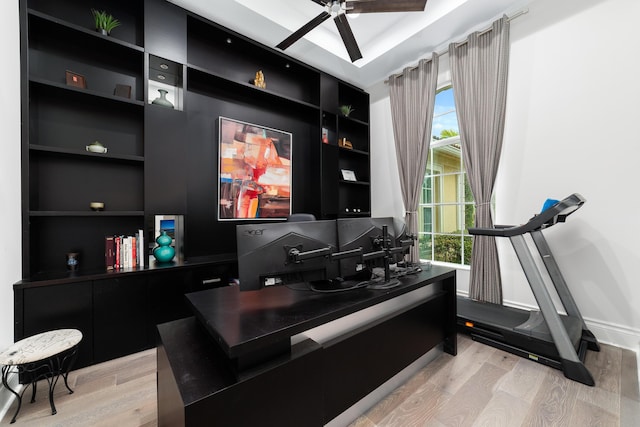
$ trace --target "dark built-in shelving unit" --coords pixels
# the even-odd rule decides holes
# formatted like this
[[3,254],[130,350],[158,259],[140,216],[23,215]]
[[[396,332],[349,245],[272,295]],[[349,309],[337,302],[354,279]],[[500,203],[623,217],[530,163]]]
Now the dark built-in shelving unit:
[[[223,256],[226,271],[235,271],[235,221],[217,221],[218,117],[223,116],[293,133],[293,212],[309,212],[326,219],[370,215],[369,95],[358,88],[163,0],[58,0],[20,0],[21,35],[22,109],[22,191],[23,278],[29,283],[49,283],[50,274],[61,275],[73,283],[78,274],[108,274],[111,281],[127,271],[106,272],[104,261],[104,236],[131,235],[142,228],[151,241],[155,214],[185,215],[185,272],[191,259]],[[123,23],[106,36],[94,30],[91,9],[105,10]],[[66,272],[65,253],[80,252],[80,272]],[[160,88],[167,90],[174,109],[152,104]],[[67,84],[67,70],[85,79],[84,88]],[[85,146],[99,140],[109,151],[100,154],[87,151]],[[264,72],[267,88],[257,88],[251,81],[259,69]],[[88,206],[93,201],[105,202],[105,211],[93,212]],[[351,105],[354,111],[348,118],[339,113],[339,105]],[[354,171],[357,181],[343,180],[341,170]],[[216,276],[222,262],[210,262],[211,277]],[[342,137],[353,143],[353,150],[337,146]],[[102,294],[109,292],[93,280],[86,281]],[[146,269],[139,269],[136,281],[144,280]],[[27,332],[36,332],[40,328],[32,323]],[[322,140],[323,128],[329,133],[325,144]],[[16,339],[27,330],[16,328]],[[26,304],[19,311],[29,313]]]
[[[154,214],[185,214],[188,257],[235,251],[234,245],[221,247],[211,242],[234,240],[235,223],[217,221],[216,191],[217,167],[217,117],[223,116],[284,130],[293,133],[293,211],[314,213],[319,218],[370,215],[369,116],[369,96],[364,91],[216,24],[160,0],[103,0],[88,4],[79,0],[62,0],[54,3],[43,0],[21,1],[22,38],[22,72],[29,77],[23,84],[23,236],[23,277],[64,269],[64,253],[72,251],[81,253],[81,268],[98,269],[103,266],[102,241],[104,235],[129,234],[143,228],[149,232]],[[123,23],[107,37],[94,30],[90,9],[107,10]],[[174,110],[151,104],[158,87],[166,87],[175,103]],[[68,70],[85,78],[86,87],[69,86],[64,79]],[[84,147],[97,140],[109,149],[104,155],[87,152]],[[250,81],[259,69],[266,75],[267,88],[257,88]],[[88,208],[91,201],[105,202],[105,212],[93,212]],[[116,84],[130,87],[130,97],[115,95]],[[339,113],[339,105],[351,105],[354,111],[348,118]],[[353,171],[358,181],[343,180],[342,170]],[[338,141],[346,137],[353,145],[353,149],[338,147]],[[328,139],[322,144],[322,129],[328,130]]]
[[[104,267],[104,235],[128,234],[144,227],[144,72],[145,55],[142,43],[142,1],[116,1],[109,5],[111,12],[121,20],[123,31],[112,37],[104,36],[93,30],[90,8],[80,1],[52,2],[34,0],[21,3],[22,35],[22,72],[29,77],[23,84],[23,277],[29,277],[39,273],[64,269],[64,253],[80,251],[87,268]],[[85,78],[85,87],[70,86],[66,82],[67,70]],[[94,141],[99,141],[109,148],[106,154],[98,154],[86,151],[85,147]],[[113,95],[117,84],[130,86],[131,98]],[[108,209],[104,212],[93,212],[88,208],[91,201],[103,201]]]

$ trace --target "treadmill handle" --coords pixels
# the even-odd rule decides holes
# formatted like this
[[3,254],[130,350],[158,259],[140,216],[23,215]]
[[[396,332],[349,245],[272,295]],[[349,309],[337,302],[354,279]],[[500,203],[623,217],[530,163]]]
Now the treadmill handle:
[[521,230],[522,226],[506,225],[495,225],[491,228],[486,228],[476,227],[468,228],[469,234],[474,235],[495,236],[506,237],[518,234],[522,234]]
[[558,222],[565,222],[566,218],[582,206],[586,201],[578,192],[573,194],[558,202],[540,213],[533,216],[527,223],[517,226],[495,226],[491,228],[468,228],[470,235],[477,235],[509,237],[520,235],[552,226]]

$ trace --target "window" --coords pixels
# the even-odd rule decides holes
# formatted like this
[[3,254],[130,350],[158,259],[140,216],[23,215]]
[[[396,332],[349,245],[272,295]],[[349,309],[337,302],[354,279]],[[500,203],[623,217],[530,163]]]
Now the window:
[[469,265],[471,254],[471,237],[468,232],[468,224],[473,225],[475,210],[473,196],[470,189],[463,163],[455,105],[453,95],[453,90],[450,86],[439,90],[436,96],[432,133],[432,141],[423,184],[421,201],[419,207],[419,237],[420,257],[424,260]]

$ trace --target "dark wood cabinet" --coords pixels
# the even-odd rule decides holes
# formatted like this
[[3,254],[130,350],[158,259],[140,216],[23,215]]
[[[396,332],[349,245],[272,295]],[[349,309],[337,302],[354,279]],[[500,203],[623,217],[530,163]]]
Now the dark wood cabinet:
[[24,280],[14,285],[15,339],[18,340],[45,331],[61,328],[79,329],[84,335],[75,367],[86,366],[154,347],[157,341],[156,325],[193,315],[185,298],[186,293],[225,286],[238,274],[234,255],[230,254],[190,264],[179,264],[123,273],[77,274],[73,275],[54,275],[34,281]]
[[[16,340],[50,330],[71,328],[80,330],[83,335],[79,348],[76,366],[85,366],[91,364],[94,358],[93,345],[93,314],[91,309],[92,299],[92,292],[91,281],[78,281],[80,282],[54,285],[48,287],[24,289],[17,300],[23,303],[15,306]],[[19,329],[21,334],[16,334]]]
[[152,346],[148,331],[149,315],[149,290],[145,276],[138,276],[120,277],[102,280],[96,280],[92,282],[94,331],[94,362],[97,363],[130,354]]

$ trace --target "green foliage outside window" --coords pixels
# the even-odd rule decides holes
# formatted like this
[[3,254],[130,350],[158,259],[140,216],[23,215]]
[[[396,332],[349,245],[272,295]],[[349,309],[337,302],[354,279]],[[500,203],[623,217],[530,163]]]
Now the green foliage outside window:
[[472,241],[471,237],[464,237],[464,261],[463,258],[460,235],[460,231],[456,231],[457,235],[434,235],[434,260],[437,261],[460,264],[470,265],[472,246]]
[[472,237],[468,236],[464,236],[464,260],[463,260],[460,234],[456,235],[437,235],[433,236],[433,246],[431,239],[431,234],[421,236],[419,243],[420,258],[430,260],[459,264],[470,265],[472,248]]

